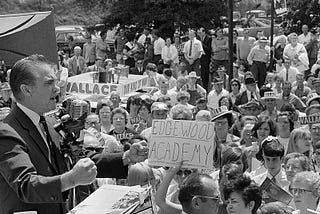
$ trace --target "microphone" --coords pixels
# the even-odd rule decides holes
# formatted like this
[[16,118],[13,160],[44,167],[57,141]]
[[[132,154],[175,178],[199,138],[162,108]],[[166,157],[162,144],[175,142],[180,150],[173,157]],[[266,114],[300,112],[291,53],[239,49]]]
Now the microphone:
[[90,112],[90,107],[88,103],[88,102],[82,100],[76,99],[71,102],[70,110],[69,115],[70,113],[71,118],[76,120],[82,116],[82,115],[86,113],[89,114]]

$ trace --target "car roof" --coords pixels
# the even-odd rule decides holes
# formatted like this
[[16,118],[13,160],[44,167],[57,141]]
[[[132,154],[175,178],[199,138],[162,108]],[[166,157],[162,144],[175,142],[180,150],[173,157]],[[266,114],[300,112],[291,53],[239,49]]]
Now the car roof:
[[85,30],[85,27],[81,25],[59,25],[61,26],[56,26],[55,29],[57,31],[80,31],[78,30],[83,31]]

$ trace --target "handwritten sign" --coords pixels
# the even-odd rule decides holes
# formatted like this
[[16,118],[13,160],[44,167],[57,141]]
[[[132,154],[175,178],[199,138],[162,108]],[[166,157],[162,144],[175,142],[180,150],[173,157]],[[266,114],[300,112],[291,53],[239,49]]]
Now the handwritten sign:
[[118,91],[119,89],[119,85],[115,84],[102,84],[96,83],[76,82],[68,82],[66,91],[70,93],[82,94],[95,95],[93,94],[100,95],[108,95],[113,91]]
[[148,160],[150,165],[157,166],[176,166],[182,159],[184,162],[182,167],[187,168],[213,169],[213,156],[215,148],[214,137],[214,124],[210,122],[187,121],[179,120],[153,120],[150,142],[149,143],[149,149]]

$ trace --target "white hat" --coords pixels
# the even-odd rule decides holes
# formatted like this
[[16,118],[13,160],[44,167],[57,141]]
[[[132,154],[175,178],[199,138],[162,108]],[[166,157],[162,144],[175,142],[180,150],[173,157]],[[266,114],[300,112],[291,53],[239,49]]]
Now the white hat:
[[213,114],[211,121],[212,122],[213,122],[217,119],[225,115],[227,115],[232,116],[232,112],[228,110],[227,106],[222,106],[220,107],[212,110],[212,116]]
[[277,97],[275,93],[271,91],[266,91],[268,92],[264,92],[264,96],[261,98],[262,100],[267,99],[277,99]]
[[320,96],[316,93],[311,93],[307,96],[307,100],[306,103],[308,107],[310,103],[314,100],[319,99],[320,101]]
[[201,78],[199,77],[198,77],[195,71],[193,71],[189,73],[188,78]]

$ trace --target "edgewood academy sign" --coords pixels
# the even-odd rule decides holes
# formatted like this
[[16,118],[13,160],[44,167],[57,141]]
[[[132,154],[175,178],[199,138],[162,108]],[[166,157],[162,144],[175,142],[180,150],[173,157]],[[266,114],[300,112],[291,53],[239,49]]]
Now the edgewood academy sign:
[[183,161],[183,167],[188,168],[192,168],[213,169],[213,159],[215,147],[214,139],[214,124],[210,122],[187,121],[179,120],[153,120],[151,136],[149,144],[149,148],[148,161],[150,165],[157,166],[176,166],[181,161]]

